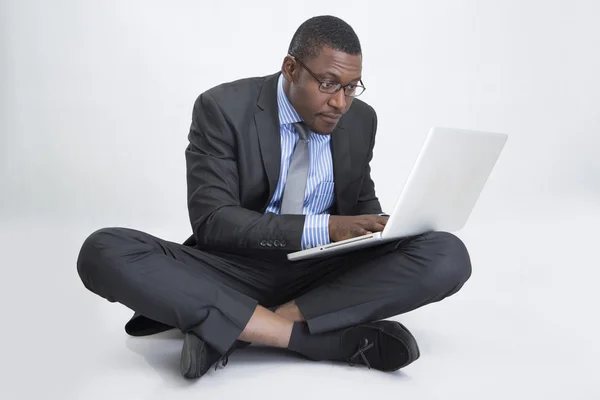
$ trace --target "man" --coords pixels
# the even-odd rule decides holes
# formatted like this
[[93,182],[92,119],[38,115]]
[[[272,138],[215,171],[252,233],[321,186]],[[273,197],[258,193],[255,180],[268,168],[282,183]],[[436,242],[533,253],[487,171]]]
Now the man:
[[129,335],[148,335],[176,327],[185,333],[181,357],[181,373],[188,378],[199,378],[213,365],[225,364],[232,351],[250,343],[287,348],[310,359],[340,361],[389,372],[409,365],[419,357],[419,347],[410,332],[398,322],[384,320],[455,294],[471,275],[469,252],[458,238],[446,232],[433,232],[334,257],[293,262],[287,261],[287,253],[384,229],[386,223],[369,173],[377,124],[375,110],[356,98],[363,91],[361,46],[353,29],[344,21],[328,15],[306,20],[294,35],[280,72],[269,76],[244,79],[217,86],[200,95],[195,103],[186,151],[189,215],[194,234],[182,245],[127,228],[103,228],[90,235],[83,244],[77,263],[79,275],[88,289],[112,302],[119,302],[137,312],[125,327]]

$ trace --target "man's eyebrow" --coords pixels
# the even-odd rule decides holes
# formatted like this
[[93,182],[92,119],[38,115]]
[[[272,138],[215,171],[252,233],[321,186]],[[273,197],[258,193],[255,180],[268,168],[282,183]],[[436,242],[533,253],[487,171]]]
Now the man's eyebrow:
[[[332,77],[340,81],[340,76],[332,72],[324,72],[326,73],[318,74],[319,75],[325,78],[328,77]],[[359,81],[363,78],[360,76],[359,76],[351,80],[350,81],[350,82]]]

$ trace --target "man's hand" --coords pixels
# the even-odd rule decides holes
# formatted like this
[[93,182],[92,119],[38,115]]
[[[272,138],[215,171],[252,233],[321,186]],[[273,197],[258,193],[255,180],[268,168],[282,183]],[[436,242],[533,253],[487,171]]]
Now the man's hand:
[[382,231],[390,217],[375,215],[343,216],[331,215],[329,221],[329,233],[331,242],[335,242],[355,237]]

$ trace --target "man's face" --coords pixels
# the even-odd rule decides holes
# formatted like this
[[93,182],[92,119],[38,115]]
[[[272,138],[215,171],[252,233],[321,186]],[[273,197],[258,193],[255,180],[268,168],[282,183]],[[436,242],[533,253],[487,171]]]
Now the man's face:
[[282,70],[287,82],[285,82],[286,93],[295,109],[314,132],[321,134],[330,134],[335,128],[340,118],[350,107],[353,98],[346,96],[343,88],[334,94],[327,94],[319,90],[320,82],[305,69],[308,68],[322,82],[339,83],[343,85],[360,83],[362,68],[362,55],[351,55],[324,46],[318,57],[307,60],[299,60],[306,68],[289,56],[284,59]]

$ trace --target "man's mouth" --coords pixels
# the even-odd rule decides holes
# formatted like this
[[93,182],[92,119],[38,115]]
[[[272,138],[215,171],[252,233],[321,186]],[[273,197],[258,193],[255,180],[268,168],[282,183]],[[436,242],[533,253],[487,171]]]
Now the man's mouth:
[[329,123],[337,123],[341,117],[341,115],[339,114],[331,114],[328,113],[324,114],[320,114],[320,117],[325,121]]

